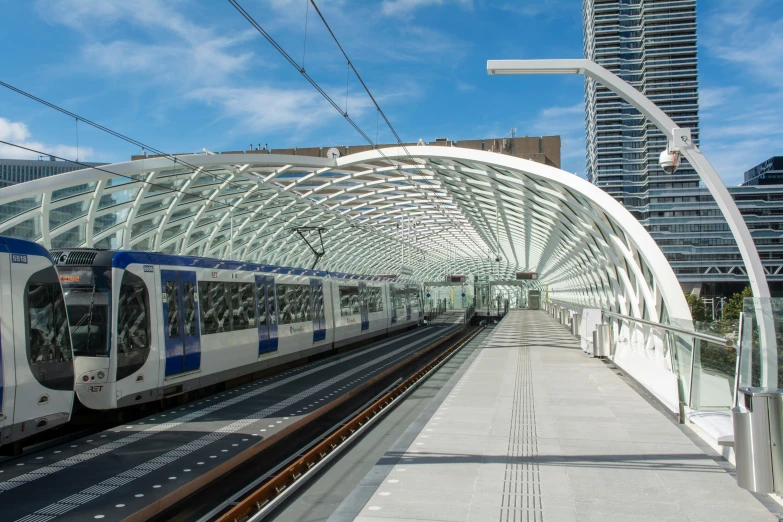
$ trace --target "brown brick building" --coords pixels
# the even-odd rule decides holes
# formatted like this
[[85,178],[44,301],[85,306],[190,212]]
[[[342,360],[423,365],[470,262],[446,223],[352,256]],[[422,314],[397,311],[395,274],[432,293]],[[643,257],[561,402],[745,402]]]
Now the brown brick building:
[[[516,156],[559,168],[561,164],[561,140],[559,136],[492,138],[453,141],[446,138],[440,138],[425,144],[432,146],[452,146],[494,152]],[[334,148],[338,150],[341,156],[373,149],[370,145],[335,145],[331,146],[277,149],[261,148],[261,144],[246,151],[224,151],[223,154],[234,153],[261,153],[297,155],[319,157],[326,157],[329,149]],[[398,144],[380,144],[378,148],[394,147]],[[132,156],[132,160],[137,160],[155,156]],[[406,143],[407,147],[415,147],[418,143]]]

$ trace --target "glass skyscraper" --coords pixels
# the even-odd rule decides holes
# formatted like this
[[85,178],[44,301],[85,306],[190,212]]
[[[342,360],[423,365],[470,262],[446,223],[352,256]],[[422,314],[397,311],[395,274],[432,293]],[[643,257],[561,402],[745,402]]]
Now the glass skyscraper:
[[[748,281],[739,251],[727,224],[709,192],[699,185],[698,175],[685,161],[675,174],[665,174],[659,164],[659,155],[666,147],[666,137],[636,110],[593,80],[585,81],[587,162],[586,178],[619,200],[645,227],[661,248],[685,290],[707,296],[727,296],[742,289]],[[583,0],[584,56],[613,72],[643,93],[663,110],[681,127],[690,128],[695,142],[699,141],[698,86],[696,20],[696,0]],[[782,162],[774,158],[745,173],[745,186],[728,188],[747,223],[760,254],[773,295],[783,296],[783,187]]]
[[[635,87],[660,107],[681,127],[690,127],[695,143],[699,136],[696,20],[696,0],[583,0],[585,57],[605,67]],[[587,155],[586,168],[587,179],[600,187],[624,204],[626,208],[646,225],[650,224],[651,213],[650,200],[657,193],[670,193],[672,189],[698,187],[698,176],[686,163],[673,175],[665,174],[658,163],[660,153],[666,148],[666,137],[635,109],[592,79],[585,82]]]

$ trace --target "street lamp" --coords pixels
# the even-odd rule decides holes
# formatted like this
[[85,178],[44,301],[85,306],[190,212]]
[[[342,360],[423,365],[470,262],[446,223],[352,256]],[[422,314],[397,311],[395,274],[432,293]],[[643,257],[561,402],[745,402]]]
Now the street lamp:
[[685,156],[713,197],[726,220],[740,251],[753,293],[760,334],[766,345],[762,352],[762,386],[777,388],[777,351],[770,306],[765,305],[771,296],[762,263],[748,228],[737,206],[717,173],[695,144],[690,140],[690,129],[681,128],[655,104],[639,91],[616,75],[591,60],[583,59],[548,59],[544,60],[487,60],[487,71],[489,75],[582,74],[600,83],[636,108],[666,136],[669,142],[667,151],[672,154]]

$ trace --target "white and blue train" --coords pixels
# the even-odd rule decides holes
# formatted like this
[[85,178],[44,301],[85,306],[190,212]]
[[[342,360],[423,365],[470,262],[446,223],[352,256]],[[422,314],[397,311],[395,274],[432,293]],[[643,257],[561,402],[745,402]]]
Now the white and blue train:
[[38,244],[24,240],[0,237],[0,444],[4,453],[17,453],[21,448],[21,441],[69,421],[74,400],[74,366],[66,307],[58,276],[47,250]]
[[142,252],[83,249],[51,251],[62,284],[71,327],[74,359],[75,391],[81,403],[91,409],[108,410],[153,401],[193,391],[420,323],[423,312],[419,285],[378,278],[230,261]]

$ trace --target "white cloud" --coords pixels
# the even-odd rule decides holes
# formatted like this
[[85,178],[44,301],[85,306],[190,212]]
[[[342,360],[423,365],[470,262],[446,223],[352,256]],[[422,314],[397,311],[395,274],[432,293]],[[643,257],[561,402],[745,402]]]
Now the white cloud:
[[746,0],[742,2],[724,1],[714,4],[704,17],[702,39],[707,52],[712,58],[726,64],[719,80],[731,82],[727,85],[708,85],[700,89],[701,147],[713,166],[727,185],[735,185],[743,181],[743,173],[759,163],[781,152],[780,145],[783,140],[783,82],[783,19],[770,16],[765,3],[755,0]]
[[[187,94],[188,98],[219,107],[225,116],[238,119],[245,128],[255,131],[269,131],[291,129],[301,132],[329,124],[343,117],[314,89],[287,89],[264,86],[249,88],[223,87],[211,87],[195,90]],[[366,96],[348,96],[348,113],[354,120],[365,114],[372,104]],[[339,104],[344,98],[336,100]]]
[[414,11],[421,8],[446,5],[458,5],[463,8],[472,8],[473,4],[472,0],[383,0],[382,9],[383,14],[388,16],[405,15],[409,15]]
[[700,111],[707,111],[714,108],[719,107],[728,101],[732,96],[738,92],[738,87],[734,86],[725,86],[723,87],[702,87],[699,91],[699,105]]
[[[256,36],[255,32],[248,29],[232,32],[229,36],[217,34],[214,29],[201,26],[184,16],[175,8],[185,4],[180,1],[139,0],[132,2],[108,2],[93,0],[41,0],[37,5],[41,15],[51,23],[65,25],[84,34],[86,41],[81,50],[82,60],[93,72],[97,69],[118,76],[133,76],[145,83],[175,83],[183,86],[213,84],[224,81],[224,76],[240,72],[248,68],[255,57],[251,52],[238,49],[239,45]],[[132,26],[135,32],[148,33],[147,39],[131,40],[112,39],[114,25],[125,24]]]
[[722,1],[719,9],[708,20],[708,27],[704,41],[710,52],[720,59],[738,66],[752,77],[761,77],[778,88],[783,88],[783,76],[781,72],[783,65],[783,18],[770,17],[767,9],[768,3],[757,0],[745,0],[739,2],[733,1]]
[[535,121],[529,128],[536,134],[545,135],[559,135],[561,139],[561,168],[569,172],[576,173],[583,177],[585,165],[584,105],[581,101],[576,104],[568,106],[556,106],[545,108],[539,112]]
[[[38,151],[58,156],[62,158],[74,160],[78,157],[79,161],[86,161],[94,156],[93,149],[88,147],[78,147],[59,144],[44,144],[38,141],[32,140],[32,136],[27,126],[21,122],[13,122],[0,116],[0,140]],[[0,144],[0,157],[18,159],[38,159],[39,153],[4,144]]]

